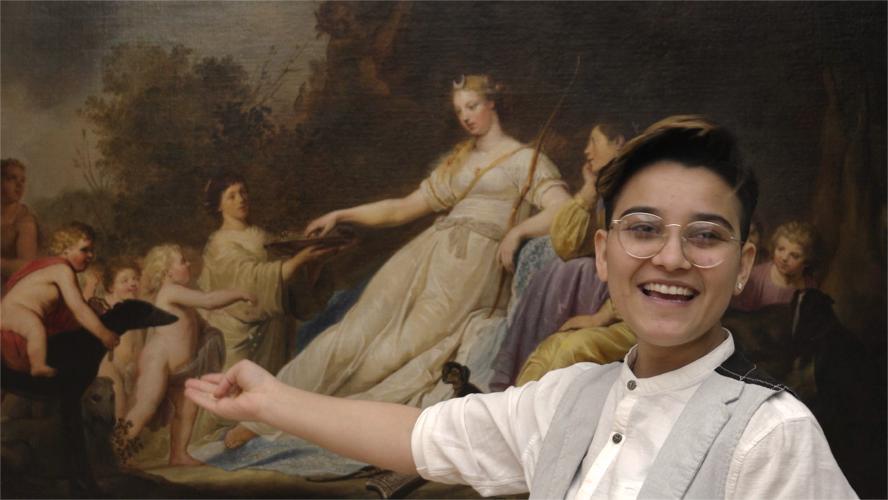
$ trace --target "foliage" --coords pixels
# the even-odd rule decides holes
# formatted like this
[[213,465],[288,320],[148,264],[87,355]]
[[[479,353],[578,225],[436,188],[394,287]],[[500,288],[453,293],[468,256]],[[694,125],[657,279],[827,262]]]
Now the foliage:
[[52,198],[44,198],[37,201],[33,207],[35,212],[40,214],[39,227],[41,238],[46,243],[53,231],[73,220],[81,221],[95,228],[98,234],[99,245],[103,246],[109,241],[113,241],[118,237],[114,233],[113,216],[116,197],[108,190],[92,190],[81,189],[64,192]]
[[159,241],[174,241],[185,244],[202,245],[212,225],[204,213],[200,194],[208,176],[222,170],[242,170],[258,157],[274,131],[268,117],[270,109],[250,102],[251,92],[244,69],[230,57],[194,59],[190,49],[180,46],[167,50],[156,46],[124,44],[116,47],[103,61],[103,95],[89,97],[82,112],[94,128],[101,157],[96,163],[97,169],[112,182],[117,197],[113,213],[115,232],[142,249]]

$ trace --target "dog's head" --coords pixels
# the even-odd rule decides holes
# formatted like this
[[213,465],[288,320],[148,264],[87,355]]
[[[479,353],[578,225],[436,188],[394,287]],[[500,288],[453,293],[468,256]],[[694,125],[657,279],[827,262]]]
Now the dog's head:
[[101,320],[108,328],[117,333],[121,334],[129,330],[140,329],[171,324],[178,320],[176,316],[156,307],[150,303],[140,300],[131,299],[122,301],[101,316]]

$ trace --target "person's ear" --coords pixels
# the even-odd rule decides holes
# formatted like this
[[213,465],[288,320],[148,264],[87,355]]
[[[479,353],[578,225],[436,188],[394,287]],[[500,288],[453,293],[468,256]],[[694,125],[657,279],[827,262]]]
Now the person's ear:
[[745,242],[741,250],[740,267],[735,287],[733,293],[735,296],[740,294],[748,282],[752,269],[755,263],[756,248],[755,245],[749,242]]
[[607,260],[607,242],[608,232],[602,229],[598,229],[595,233],[594,239],[595,253],[595,259],[596,269],[599,279],[603,282],[607,282],[608,275]]

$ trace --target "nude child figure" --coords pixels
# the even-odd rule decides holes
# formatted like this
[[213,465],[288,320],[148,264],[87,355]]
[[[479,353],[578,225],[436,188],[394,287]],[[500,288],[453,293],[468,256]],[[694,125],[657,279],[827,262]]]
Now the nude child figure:
[[174,465],[196,465],[200,463],[188,454],[186,450],[197,411],[196,404],[184,398],[183,387],[169,384],[170,376],[192,361],[198,349],[198,337],[205,324],[194,308],[216,309],[241,301],[255,302],[253,295],[239,290],[217,290],[205,292],[188,287],[191,280],[190,262],[184,257],[179,245],[161,245],[151,249],[145,258],[143,274],[143,289],[153,300],[154,305],[177,316],[179,320],[173,324],[156,328],[151,332],[139,358],[138,371],[133,406],[114,432],[126,440],[118,439],[118,452],[126,462],[137,448],[133,443],[157,410],[164,397],[170,397],[175,409],[170,425],[170,451],[169,464]]
[[[56,374],[56,369],[46,364],[47,346],[47,335],[59,332],[67,328],[76,328],[77,324],[70,322],[71,317],[94,335],[110,350],[119,343],[119,337],[101,323],[98,317],[87,304],[77,283],[75,274],[86,269],[94,257],[94,232],[89,226],[79,223],[73,223],[53,233],[51,252],[57,256],[31,262],[10,278],[6,294],[2,298],[0,326],[3,332],[5,348],[14,343],[11,334],[21,337],[26,341],[27,362],[9,368],[30,372],[31,376],[52,377]],[[4,357],[9,365],[12,358]],[[70,312],[64,311],[65,306]]]

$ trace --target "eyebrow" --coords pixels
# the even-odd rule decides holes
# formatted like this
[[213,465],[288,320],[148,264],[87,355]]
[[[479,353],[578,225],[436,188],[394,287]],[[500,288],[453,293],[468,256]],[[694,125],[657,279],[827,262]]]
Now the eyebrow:
[[[714,213],[697,212],[692,215],[692,221],[703,221],[717,223],[722,225],[734,232],[734,226],[726,219],[722,216]],[[662,212],[654,207],[644,206],[634,206],[628,208],[621,213],[619,218],[622,218],[631,213],[648,213],[662,217]]]
[[661,216],[661,211],[653,207],[643,206],[634,206],[628,208],[621,213],[618,219],[620,219],[631,213],[647,213],[659,216]]
[[703,221],[716,223],[720,224],[724,226],[733,232],[735,227],[731,224],[728,220],[721,216],[717,214],[707,213],[694,213],[694,221]]

